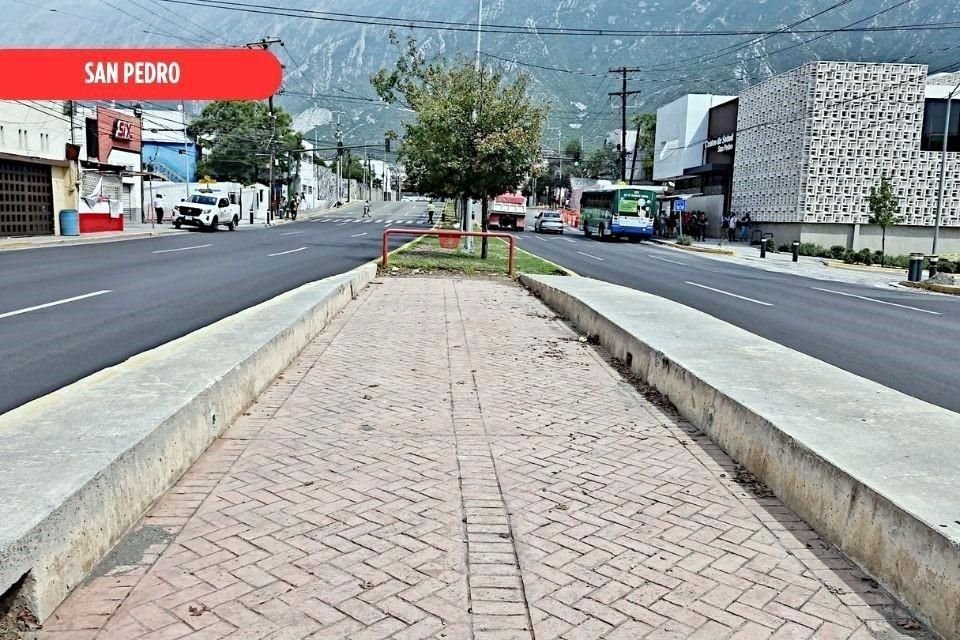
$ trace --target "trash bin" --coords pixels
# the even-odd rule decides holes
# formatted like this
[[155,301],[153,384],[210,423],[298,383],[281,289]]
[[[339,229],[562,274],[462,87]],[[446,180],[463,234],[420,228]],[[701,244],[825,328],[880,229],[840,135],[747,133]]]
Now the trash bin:
[[79,217],[79,210],[69,209],[59,211],[60,236],[80,236]]

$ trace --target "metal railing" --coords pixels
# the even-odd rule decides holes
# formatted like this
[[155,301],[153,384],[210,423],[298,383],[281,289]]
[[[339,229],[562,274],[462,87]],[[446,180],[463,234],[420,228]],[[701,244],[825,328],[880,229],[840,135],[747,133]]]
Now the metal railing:
[[509,248],[508,255],[508,275],[514,275],[515,251],[516,238],[511,234],[488,232],[471,232],[452,230],[432,230],[391,228],[384,231],[382,238],[382,251],[381,266],[385,268],[388,264],[389,254],[389,237],[398,235],[415,236],[428,236],[442,238],[482,237],[503,239],[508,241]]

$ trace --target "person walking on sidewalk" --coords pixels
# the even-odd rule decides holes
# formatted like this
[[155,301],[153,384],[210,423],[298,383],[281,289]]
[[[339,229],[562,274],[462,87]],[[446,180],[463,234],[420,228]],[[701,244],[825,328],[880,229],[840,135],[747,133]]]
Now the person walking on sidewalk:
[[729,242],[736,242],[736,234],[737,224],[738,220],[736,214],[730,214],[727,225],[728,234],[728,238]]
[[749,241],[749,238],[752,221],[749,213],[745,213],[741,219],[740,224],[740,240],[745,242]]
[[706,239],[707,218],[705,212],[701,211],[698,212],[696,221],[697,223],[697,240],[703,243]]
[[163,198],[162,194],[155,194],[153,205],[154,207],[155,216],[157,224],[162,224],[164,215],[164,205]]

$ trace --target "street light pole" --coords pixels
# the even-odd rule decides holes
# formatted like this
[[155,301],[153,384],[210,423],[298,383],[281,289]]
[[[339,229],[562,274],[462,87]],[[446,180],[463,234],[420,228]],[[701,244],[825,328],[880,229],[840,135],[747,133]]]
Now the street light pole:
[[941,167],[939,180],[938,201],[936,213],[933,239],[932,250],[932,255],[937,255],[939,231],[940,227],[943,207],[946,164],[951,112],[952,98],[960,89],[960,83],[959,81],[947,97],[947,101],[941,155]]

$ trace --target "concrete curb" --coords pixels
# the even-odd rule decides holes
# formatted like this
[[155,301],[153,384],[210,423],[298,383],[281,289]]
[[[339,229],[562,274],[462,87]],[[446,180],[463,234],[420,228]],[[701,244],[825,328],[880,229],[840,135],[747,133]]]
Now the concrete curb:
[[960,416],[853,375],[739,329],[688,307],[648,294],[584,278],[523,276],[520,281],[546,303],[590,335],[597,335],[614,356],[629,363],[634,372],[670,399],[684,416],[773,490],[781,501],[915,611],[918,617],[949,640],[960,640],[960,471],[950,462],[960,448]]
[[[548,264],[554,267],[568,276],[573,277],[580,277],[580,274],[568,268],[558,264],[552,261],[532,253],[516,245],[515,250],[517,252],[521,252]],[[519,274],[518,277],[523,274]]]
[[650,238],[649,241],[658,245],[680,250],[698,253],[705,253],[729,256],[736,256],[735,252],[727,250],[706,248],[702,247],[686,246],[671,242],[665,241],[655,238]]
[[95,237],[87,238],[73,238],[65,237],[61,240],[43,242],[39,243],[23,242],[6,244],[0,243],[0,251],[9,251],[58,247],[108,243],[114,242],[181,235],[189,232],[186,231],[170,231],[162,232],[152,231],[150,232],[140,232],[99,238]]
[[960,295],[960,286],[953,286],[937,284],[935,283],[903,281],[899,283],[902,286],[911,288],[924,290],[951,295]]
[[376,276],[373,265],[364,265],[356,270],[303,286],[117,365],[0,416],[0,504],[4,504],[4,519],[0,521],[0,594],[24,578],[17,596],[42,622],[152,504],[164,494],[215,439],[229,426],[352,298]]

